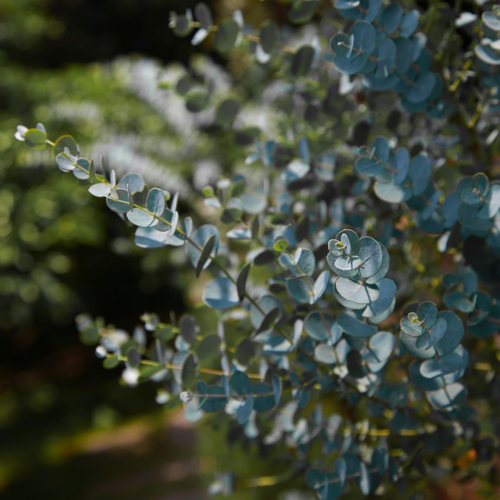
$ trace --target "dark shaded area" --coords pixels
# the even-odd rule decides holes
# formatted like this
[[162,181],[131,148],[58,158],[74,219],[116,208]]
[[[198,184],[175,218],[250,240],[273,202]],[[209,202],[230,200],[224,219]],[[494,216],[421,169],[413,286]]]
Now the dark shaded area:
[[195,443],[193,434],[191,430],[176,423],[164,421],[150,422],[149,428],[140,423],[132,423],[117,430],[111,439],[104,434],[96,436],[89,441],[86,454],[72,457],[71,444],[67,448],[68,459],[63,463],[34,468],[28,480],[16,482],[2,494],[4,500],[24,499],[38,496],[58,500],[68,498],[69,491],[73,500],[103,500],[111,498],[119,498],[123,500],[134,500],[140,498],[171,500],[199,500],[205,497],[197,479],[200,471],[200,462],[193,457]]
[[[92,348],[81,344],[73,317],[82,312],[104,317],[107,322],[131,332],[143,312],[157,312],[166,319],[172,309],[178,316],[185,310],[183,292],[173,287],[172,278],[176,270],[165,261],[155,272],[145,272],[142,266],[143,253],[139,250],[123,253],[113,252],[113,241],[117,238],[130,241],[133,230],[106,208],[102,200],[94,200],[97,225],[101,226],[103,237],[94,245],[61,242],[46,249],[32,251],[34,269],[52,253],[62,252],[72,264],[71,269],[59,278],[77,299],[61,306],[64,319],[57,321],[43,300],[29,305],[30,315],[16,327],[0,329],[2,344],[0,358],[0,497],[11,500],[35,497],[57,499],[166,498],[200,499],[195,477],[198,472],[197,464],[192,464],[194,434],[189,428],[165,430],[164,423],[153,433],[131,429],[124,440],[132,439],[132,444],[86,453],[79,440],[84,433],[101,429],[105,444],[106,432],[140,416],[157,415],[162,411],[155,401],[156,387],[152,384],[142,385],[134,389],[119,385],[119,370],[104,371]],[[64,28],[56,37],[43,35],[28,44],[17,43],[18,19],[1,18],[4,11],[0,8],[0,18],[16,35],[0,41],[0,65],[21,65],[26,71],[62,69],[70,65],[110,61],[121,55],[136,53],[166,62],[174,60],[186,61],[193,51],[189,41],[175,37],[168,25],[169,11],[174,10],[180,12],[195,4],[194,0],[51,0],[31,5],[26,1],[26,14],[33,14],[34,10],[57,20]],[[35,107],[40,105],[20,89],[13,91],[0,81],[0,116],[4,111],[31,124],[36,118]],[[23,171],[12,165],[0,175],[3,183],[12,182],[23,196],[38,185],[48,182],[46,169]],[[2,483],[1,471],[5,464],[14,470],[14,482]],[[10,307],[9,298],[0,295],[0,313]],[[182,462],[180,468],[169,471],[169,461]],[[24,271],[13,267],[7,272],[22,276]],[[23,9],[16,6],[16,16]],[[19,31],[19,41],[26,34]]]
[[13,44],[5,44],[4,48],[12,60],[24,65],[48,68],[59,68],[69,64],[108,61],[118,56],[133,53],[137,53],[156,58],[164,62],[175,60],[186,61],[194,50],[187,39],[178,39],[168,26],[170,11],[183,12],[188,8],[193,8],[197,1],[193,0],[48,0],[42,3],[45,12],[62,23],[65,29],[54,38],[43,38],[27,51],[21,49]]

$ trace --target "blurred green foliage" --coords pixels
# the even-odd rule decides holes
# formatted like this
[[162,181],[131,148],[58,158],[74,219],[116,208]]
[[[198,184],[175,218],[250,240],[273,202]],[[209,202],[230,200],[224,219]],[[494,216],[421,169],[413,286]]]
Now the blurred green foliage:
[[[68,24],[51,2],[8,0],[0,3],[0,114],[2,118],[0,125],[0,334],[2,341],[0,364],[0,489],[5,488],[5,498],[26,498],[38,491],[45,498],[65,498],[76,480],[82,482],[93,467],[90,458],[78,465],[53,465],[85,450],[81,443],[88,433],[111,429],[141,415],[159,413],[148,388],[140,389],[131,399],[129,389],[118,386],[114,378],[108,376],[104,384],[99,364],[80,344],[74,326],[74,316],[84,309],[116,318],[127,316],[130,327],[150,305],[129,293],[138,289],[156,303],[154,308],[161,310],[166,297],[178,312],[183,310],[183,297],[177,286],[181,278],[161,253],[144,257],[130,245],[130,231],[100,204],[88,197],[87,188],[60,176],[54,168],[53,157],[45,152],[30,153],[13,147],[12,129],[21,121],[31,122],[38,116],[58,131],[69,131],[80,137],[83,147],[90,148],[97,138],[122,134],[125,142],[138,133],[153,138],[174,136],[172,128],[151,104],[132,92],[124,80],[125,66],[66,64],[93,60],[98,44],[88,44],[93,34],[80,28],[86,37],[82,46],[88,48],[87,55],[78,54],[66,43],[66,59],[54,52],[52,42],[68,34]],[[105,58],[110,58],[138,47],[125,48],[118,44]],[[100,275],[107,277],[97,291],[93,285]],[[90,20],[96,15],[89,4],[86,9]],[[157,175],[161,175],[162,161],[158,160]],[[107,40],[117,43],[110,32]],[[116,300],[105,301],[112,293]],[[18,481],[8,488],[13,479]]]

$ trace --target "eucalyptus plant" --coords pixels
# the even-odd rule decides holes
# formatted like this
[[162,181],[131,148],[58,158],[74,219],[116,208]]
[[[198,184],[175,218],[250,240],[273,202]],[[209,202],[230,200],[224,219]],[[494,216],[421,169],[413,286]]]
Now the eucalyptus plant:
[[[148,186],[140,174],[128,173],[119,179],[104,161],[85,157],[72,136],[49,140],[44,126],[18,127],[16,137],[33,149],[53,148],[58,169],[90,184],[88,191],[135,228],[135,242],[140,248],[184,247],[187,262],[201,282],[203,308],[177,319],[146,312],[132,335],[83,314],[76,319],[83,342],[94,345],[105,368],[123,367],[122,378],[130,385],[150,381],[158,386],[157,401],[170,409],[182,405],[187,419],[193,423],[209,412],[242,425],[244,439],[280,448],[289,473],[248,484],[257,487],[302,475],[306,484],[322,500],[348,495],[391,495],[392,485],[416,484],[409,498],[425,498],[425,478],[485,476],[498,449],[498,423],[495,419],[499,354],[493,338],[500,329],[500,309],[496,300],[498,280],[470,267],[463,250],[472,242],[495,260],[500,249],[499,226],[500,191],[492,165],[497,154],[500,14],[485,2],[432,6],[422,15],[412,2],[382,4],[381,0],[337,0],[332,5],[316,0],[291,1],[287,21],[308,27],[296,32],[267,19],[258,30],[245,23],[241,11],[215,25],[210,9],[202,2],[191,12],[171,15],[170,25],[179,36],[193,35],[192,44],[211,43],[220,54],[251,54],[248,76],[257,79],[265,90],[262,98],[275,122],[270,129],[245,126],[243,117],[253,104],[245,82],[235,80],[225,95],[213,94],[211,85],[198,75],[183,75],[175,85],[158,83],[165,92],[177,92],[191,113],[210,112],[214,134],[225,134],[241,146],[241,160],[231,174],[202,189],[206,221],[179,210],[180,195],[168,186]],[[209,488],[210,493],[231,495],[234,488],[249,486],[229,471],[223,471]],[[481,486],[493,494],[497,483],[492,478]]]

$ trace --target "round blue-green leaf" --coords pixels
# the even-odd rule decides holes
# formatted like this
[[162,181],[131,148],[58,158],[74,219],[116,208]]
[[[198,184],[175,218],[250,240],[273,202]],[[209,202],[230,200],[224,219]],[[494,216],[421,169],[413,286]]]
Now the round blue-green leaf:
[[231,51],[234,47],[236,43],[239,33],[240,29],[238,25],[235,20],[231,19],[226,19],[221,22],[217,31],[214,39],[214,43],[215,47],[219,52],[224,53]]
[[243,395],[247,395],[252,393],[252,385],[246,373],[239,371],[235,371],[231,377],[229,384],[230,389],[232,394],[239,395],[239,396]]
[[441,190],[435,192],[434,193],[430,198],[427,205],[421,213],[421,216],[423,220],[428,220],[433,215],[437,208],[442,194]]
[[142,248],[158,248],[166,246],[169,244],[167,235],[165,232],[161,232],[152,227],[138,227],[135,234],[135,244]]
[[417,347],[417,341],[419,337],[412,336],[403,331],[401,335],[401,340],[407,352],[411,355],[419,359],[428,359],[434,357],[435,353],[435,348],[426,349]]
[[423,326],[428,329],[432,327],[437,320],[438,316],[438,312],[437,308],[434,303],[428,301],[420,304],[417,313],[419,320],[423,322]]
[[438,353],[443,356],[455,350],[462,340],[464,333],[464,327],[462,322],[456,314],[450,311],[444,311],[439,313],[438,317],[446,320],[447,328],[441,340],[436,344],[435,348]]
[[[206,224],[197,229],[191,236],[191,240],[195,243],[202,249],[204,248],[211,236],[215,235],[215,241],[212,253],[216,256],[219,244],[219,234],[218,230],[214,225]],[[192,244],[188,242],[186,249],[189,259],[195,269],[201,255],[201,251]],[[207,260],[202,269],[206,269],[210,264],[211,260]]]
[[372,54],[375,49],[376,45],[376,41],[377,35],[376,31],[374,27],[371,23],[363,21],[357,21],[350,31],[350,36],[354,36],[354,47],[360,51],[366,54]]
[[130,210],[129,197],[127,190],[121,189],[113,189],[110,193],[110,197],[106,198],[106,203],[108,207],[113,211],[120,214],[126,213]]
[[347,356],[351,350],[351,347],[345,338],[342,338],[335,347],[335,349],[338,359],[339,363],[345,363],[347,358]]
[[[358,255],[362,262],[360,269],[360,273],[363,278],[368,278],[376,274],[382,265],[383,259],[383,253],[380,244],[374,239],[370,237],[363,237],[360,241],[360,247]],[[352,298],[346,297],[350,300],[354,300]]]
[[433,72],[429,71],[424,72],[420,73],[414,84],[411,89],[406,95],[409,102],[414,103],[421,103],[429,98],[433,91],[438,81],[437,77]]
[[334,53],[334,57],[333,61],[339,71],[346,74],[352,74],[359,73],[365,65],[367,61],[367,54],[353,54],[349,55],[350,52],[349,47],[349,38],[346,34],[340,33],[331,38],[331,47]]
[[340,328],[347,334],[354,337],[364,338],[369,337],[375,334],[377,330],[373,325],[364,322],[359,319],[354,313],[348,312],[343,312],[338,316],[337,322]]
[[80,158],[75,162],[78,166],[73,169],[73,174],[77,179],[84,180],[88,179],[90,175],[90,171],[91,163],[88,159],[84,158]]
[[206,305],[212,309],[221,310],[228,309],[237,306],[240,302],[236,286],[233,282],[224,276],[221,276],[209,282],[205,287],[203,294],[203,300]]
[[266,341],[264,345],[263,354],[266,355],[274,355],[281,356],[290,353],[293,349],[292,344],[286,339],[281,335],[275,335],[269,338],[266,334]]
[[412,181],[413,185],[413,191],[414,195],[419,195],[423,193],[427,188],[429,184],[431,176],[431,167],[428,156],[425,154],[419,154],[410,162],[409,171],[409,175]]
[[497,213],[500,207],[500,185],[495,183],[491,185],[489,190],[486,196],[486,203],[481,209],[478,214],[480,218],[485,219],[489,219],[494,217]]
[[482,19],[482,20],[487,27],[491,30],[496,32],[500,32],[500,20],[499,15],[495,13],[490,11],[483,12]]
[[[414,46],[413,53],[413,62],[417,61],[421,56],[424,51],[426,43],[427,43],[427,37],[425,36],[416,36],[411,38],[411,40]],[[414,75],[413,71],[412,73],[412,77]]]
[[[341,496],[343,491],[346,479],[348,472],[352,472],[349,468],[344,458],[337,458],[334,463],[334,472],[328,474],[327,478],[329,482],[328,487],[328,495],[324,498],[327,500],[335,500]],[[343,444],[348,444],[346,439]]]
[[420,364],[423,362],[415,361],[409,366],[409,372],[410,378],[418,387],[427,391],[434,391],[439,389],[443,387],[445,383],[444,379],[440,377],[432,379],[427,378],[422,376],[420,372]]
[[335,287],[334,289],[334,294],[337,301],[343,306],[348,309],[355,310],[361,310],[366,308],[366,304],[362,304],[350,301],[341,296],[336,289]]
[[434,378],[443,376],[456,371],[463,367],[463,357],[456,353],[453,352],[439,358],[432,358],[425,361],[420,365],[420,372],[423,377],[428,378]]
[[462,225],[472,230],[477,234],[479,232],[486,233],[482,236],[484,236],[493,228],[493,224],[492,220],[488,219],[484,219],[479,216],[480,208],[476,207],[472,207],[464,204],[461,204],[458,209],[458,216],[460,221]]
[[[336,239],[342,242],[350,253],[357,255],[359,251],[360,247],[360,239],[357,233],[351,229],[347,229],[341,231],[337,234]],[[344,239],[347,238],[348,242]],[[350,249],[349,247],[350,244]]]
[[442,339],[447,328],[447,324],[445,319],[439,318],[434,324],[428,333],[428,348],[435,345]]
[[337,9],[342,10],[349,9],[353,9],[359,7],[361,3],[360,0],[335,0],[334,4]]
[[242,208],[246,213],[253,214],[258,214],[262,212],[267,206],[267,196],[264,190],[253,189],[255,190],[247,190],[241,197]]
[[384,183],[377,181],[374,185],[374,189],[377,196],[384,201],[391,203],[400,203],[409,199],[412,194],[412,190],[408,188],[402,186],[396,185],[389,183]]
[[462,364],[461,368],[454,372],[446,375],[443,377],[446,384],[452,384],[456,382],[463,377],[466,371],[469,364],[470,358],[468,351],[462,346],[464,345],[460,345],[451,353],[454,354],[462,359]]
[[88,191],[94,196],[100,198],[109,196],[109,195],[111,191],[111,187],[105,184],[101,183],[96,183],[89,187]]
[[253,385],[254,403],[254,407],[255,411],[260,412],[266,412],[270,410],[274,407],[275,400],[274,399],[274,392],[272,386],[265,383],[260,383],[254,386]]
[[238,296],[239,294],[240,301],[242,301],[245,295],[246,291],[246,284],[248,277],[252,264],[248,263],[241,269],[238,275],[236,284],[237,288]]
[[266,315],[274,309],[277,308],[282,312],[283,311],[283,307],[280,301],[274,297],[270,295],[266,295],[261,298],[258,302],[259,307],[264,311],[264,315],[256,308],[252,306],[250,313],[250,317],[253,327],[257,330],[261,328],[264,319]]
[[386,275],[389,269],[390,263],[390,257],[388,252],[384,245],[380,245],[382,252],[382,263],[378,271],[373,275],[365,279],[366,284],[376,284],[380,282]]
[[195,270],[196,277],[200,277],[199,276],[207,263],[215,247],[217,239],[217,234],[212,234],[208,239],[203,248],[200,254]]
[[336,282],[335,285],[338,292],[341,296],[350,301],[360,304],[368,304],[377,300],[380,294],[379,290],[373,286],[368,285],[352,281],[350,279],[339,277]]
[[256,333],[260,333],[265,332],[271,330],[278,321],[281,316],[281,310],[278,306],[267,313],[264,318],[259,328]]
[[380,174],[385,169],[384,164],[372,158],[367,157],[363,157],[356,162],[355,169],[356,172],[361,175],[365,175],[370,177],[374,177]]
[[298,146],[299,154],[303,161],[307,163],[310,163],[310,158],[309,145],[307,139],[303,137],[299,141]]
[[322,490],[326,485],[327,490],[328,483],[327,479],[326,474],[317,469],[309,469],[306,473],[306,484],[311,488],[317,491]]
[[467,395],[467,390],[463,384],[458,383],[454,383],[436,391],[426,393],[428,401],[438,408],[445,408],[451,406],[457,406],[465,402]]
[[[396,85],[400,78],[396,73],[392,73],[387,76],[377,77],[371,73],[372,69],[369,74],[363,73],[363,81],[365,82],[366,86],[373,90],[381,91],[391,89],[395,85]],[[365,68],[368,68],[368,64]],[[375,64],[375,62],[372,63]]]
[[411,65],[412,61],[412,57],[409,57],[408,54],[413,53],[413,45],[409,38],[401,36],[393,40],[396,47],[396,58],[395,62],[396,66],[396,72],[399,74],[403,74],[407,72]]
[[278,407],[281,398],[282,390],[282,384],[281,380],[277,375],[273,375],[272,380],[272,384],[274,395],[274,406]]
[[338,360],[333,346],[326,344],[316,344],[314,351],[314,358],[319,362],[325,364],[330,365],[337,364]]
[[237,419],[240,424],[243,425],[248,422],[254,407],[254,402],[255,400],[253,394],[250,393],[242,404],[238,408],[236,412]]
[[458,211],[460,204],[460,200],[458,194],[455,192],[447,196],[444,201],[439,210],[440,214],[444,217],[444,223],[446,228],[450,228],[454,226],[458,220]]
[[148,210],[158,216],[162,215],[165,209],[166,203],[165,195],[164,191],[158,188],[153,188],[148,192],[146,204]]
[[291,161],[287,166],[282,175],[283,182],[288,183],[296,181],[302,178],[308,173],[310,169],[310,165],[301,160],[296,159]]
[[409,335],[413,337],[417,337],[421,336],[424,332],[424,328],[418,319],[415,312],[411,312],[402,318],[400,322],[400,326],[403,331]]
[[363,355],[363,359],[369,363],[381,363],[386,361],[390,356],[396,344],[396,338],[392,333],[383,331],[377,333],[370,338],[368,344],[368,348]]
[[135,208],[127,212],[127,219],[133,224],[139,227],[151,227],[155,226],[158,222],[156,218],[146,211],[139,208]]
[[420,15],[417,10],[413,9],[406,13],[403,17],[400,27],[400,36],[409,37],[412,35],[418,26],[419,19]]
[[388,35],[392,34],[395,30],[399,28],[403,15],[403,11],[401,6],[397,3],[393,3],[383,8],[379,16],[379,20],[384,28],[384,33]]
[[493,303],[492,298],[488,294],[481,292],[475,293],[475,306],[476,310],[474,315],[467,319],[467,325],[476,325],[481,322],[489,316],[492,309]]
[[334,176],[336,161],[336,157],[334,153],[325,153],[316,158],[314,165],[314,170],[317,176],[322,180],[328,182],[333,180]]
[[[314,254],[311,250],[299,248],[295,253],[293,260],[290,260],[290,269],[294,276],[303,276],[301,275],[311,276],[314,272],[316,265],[316,260]],[[284,261],[282,262],[280,258],[280,262],[284,263]]]
[[314,284],[313,289],[313,293],[309,303],[313,304],[316,303],[322,296],[326,289],[330,281],[330,272],[326,270],[319,275]]
[[380,78],[387,78],[392,72],[396,64],[397,49],[395,44],[392,40],[388,39],[384,39],[379,43],[378,50],[378,59],[377,68],[375,73],[375,77]]
[[369,322],[375,325],[377,325],[385,320],[391,315],[394,310],[396,302],[396,298],[394,298],[393,301],[387,309],[378,315],[372,317],[367,319]]
[[480,194],[484,196],[486,195],[489,188],[489,180],[487,176],[483,173],[482,172],[475,174],[472,179],[473,185],[473,186]]
[[292,279],[286,279],[286,287],[288,292],[297,302],[302,303],[309,303],[314,297],[307,282],[303,279]]
[[227,398],[224,387],[218,386],[208,386],[202,381],[197,381],[197,389],[200,394],[204,396],[204,398],[200,398],[200,407],[206,412],[211,413],[219,411],[224,408],[227,402]]
[[357,269],[364,263],[359,257],[355,256],[351,256],[345,255],[347,256],[342,256],[336,259],[335,264],[335,269],[338,269],[342,271],[352,271]]
[[393,280],[384,278],[376,284],[376,286],[380,293],[377,300],[367,305],[362,314],[363,317],[368,318],[372,318],[378,316],[391,307],[397,292],[397,285]]
[[241,240],[248,240],[252,238],[251,231],[250,229],[246,228],[236,228],[234,229],[229,231],[226,235],[228,239]]
[[468,177],[461,179],[457,187],[457,192],[462,202],[470,206],[479,206],[481,203],[481,199],[480,192],[474,187],[472,177]]
[[309,336],[315,340],[320,341],[326,341],[330,339],[334,321],[331,316],[326,313],[312,312],[307,317],[304,323],[304,328]]
[[78,145],[73,137],[69,135],[64,135],[59,137],[55,143],[53,148],[54,154],[57,157],[60,153],[64,153],[66,148],[68,149],[70,154],[75,157],[80,157],[80,149]]
[[144,179],[139,174],[133,173],[128,173],[120,179],[117,185],[120,188],[127,190],[127,185],[133,195],[138,192],[142,192],[145,186]]
[[[56,163],[61,171],[66,173],[74,170],[75,166],[73,161],[69,156],[64,153],[61,153],[57,155],[56,159]],[[109,195],[109,190],[108,193]]]
[[361,464],[360,462],[360,471],[359,484],[361,491],[364,495],[369,495],[371,490],[371,475],[366,464],[362,462]]
[[486,45],[482,45],[478,44],[475,48],[475,52],[478,58],[485,63],[489,65],[495,66],[500,65],[500,52],[495,51],[494,49]]
[[394,183],[399,185],[403,183],[408,175],[410,162],[409,159],[409,154],[407,148],[401,148],[396,151],[393,157],[391,162],[391,166],[397,170],[394,176]]

